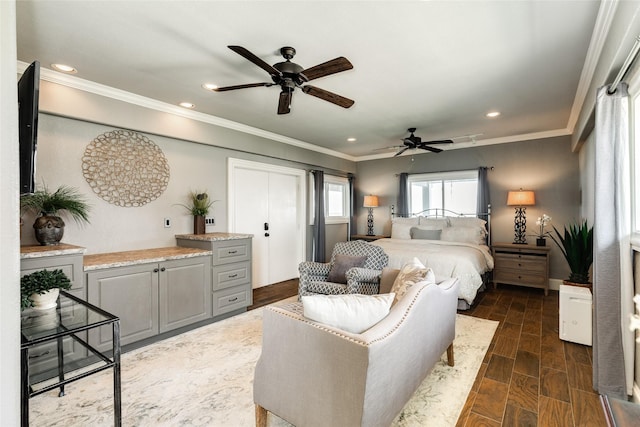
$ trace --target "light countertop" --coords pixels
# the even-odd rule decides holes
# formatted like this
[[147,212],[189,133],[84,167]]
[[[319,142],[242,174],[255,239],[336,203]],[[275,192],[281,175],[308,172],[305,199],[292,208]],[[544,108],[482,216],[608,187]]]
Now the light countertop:
[[127,251],[88,255],[84,255],[84,271],[90,271],[109,268],[135,265],[172,260],[212,255],[212,251],[199,249],[174,246],[176,247],[169,247]]
[[204,241],[213,241],[228,240],[241,239],[252,238],[253,234],[233,233],[213,232],[215,233],[195,234],[189,234],[175,235],[175,239],[195,240]]
[[20,246],[20,255],[21,259],[41,258],[43,257],[64,255],[77,254],[84,254],[87,248],[61,243],[57,245],[40,245]]

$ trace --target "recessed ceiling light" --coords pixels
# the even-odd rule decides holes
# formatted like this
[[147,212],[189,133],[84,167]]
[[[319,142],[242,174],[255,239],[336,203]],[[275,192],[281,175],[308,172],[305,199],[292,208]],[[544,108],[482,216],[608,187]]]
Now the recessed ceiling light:
[[182,107],[191,109],[195,107],[195,104],[188,102],[181,102],[179,105]]
[[347,139],[348,142],[354,142],[358,140],[354,137],[350,137],[348,138]]
[[208,90],[212,90],[212,91],[218,88],[218,86],[214,84],[210,83],[204,83],[202,86],[203,88]]
[[501,113],[498,111],[493,111],[486,114],[486,116],[490,118],[494,118],[500,116]]
[[66,73],[73,74],[77,73],[77,70],[73,67],[68,65],[55,63],[50,65],[55,70]]

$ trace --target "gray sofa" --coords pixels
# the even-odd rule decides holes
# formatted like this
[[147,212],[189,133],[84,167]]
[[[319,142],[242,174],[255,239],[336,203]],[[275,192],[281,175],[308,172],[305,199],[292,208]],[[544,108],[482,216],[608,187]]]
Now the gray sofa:
[[267,413],[271,412],[298,427],[331,426],[389,426],[446,350],[449,364],[453,366],[453,347],[458,289],[457,279],[450,279],[438,284],[420,284],[413,286],[405,296],[392,307],[387,317],[361,334],[354,334],[305,319],[302,315],[302,304],[297,302],[265,307],[263,317],[263,343],[262,352],[256,366],[254,380],[254,401],[256,405],[256,426],[267,426]]

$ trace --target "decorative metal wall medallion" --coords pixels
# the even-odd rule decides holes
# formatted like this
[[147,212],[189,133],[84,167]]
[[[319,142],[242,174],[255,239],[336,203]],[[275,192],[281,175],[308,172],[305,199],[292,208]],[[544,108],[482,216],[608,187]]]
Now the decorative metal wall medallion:
[[162,151],[155,143],[145,136],[134,131],[122,130],[115,130],[100,135],[87,145],[82,160],[83,176],[95,193],[104,200],[115,205],[125,207],[137,207],[142,206],[158,198],[165,190],[168,184],[170,175],[169,165]]

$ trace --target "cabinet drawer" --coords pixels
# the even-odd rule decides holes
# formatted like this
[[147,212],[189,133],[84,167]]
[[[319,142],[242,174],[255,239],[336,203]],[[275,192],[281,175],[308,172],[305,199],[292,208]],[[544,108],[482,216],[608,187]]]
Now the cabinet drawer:
[[519,272],[511,270],[494,270],[494,281],[497,282],[518,284],[523,285],[542,286],[546,286],[546,276],[543,274],[532,274],[528,272]]
[[212,263],[214,266],[222,264],[226,264],[245,261],[249,261],[251,258],[251,245],[249,239],[233,239],[233,240],[214,242],[213,247],[213,258]]
[[546,258],[522,256],[514,256],[510,255],[508,256],[500,255],[495,258],[496,269],[509,269],[511,270],[544,274],[546,271]]
[[213,293],[213,316],[215,316],[246,307],[252,304],[252,293],[251,284],[247,283],[247,284],[219,291]]
[[251,266],[250,262],[241,262],[243,263],[225,264],[227,265],[216,266],[212,268],[213,276],[213,291],[224,289],[251,282]]

